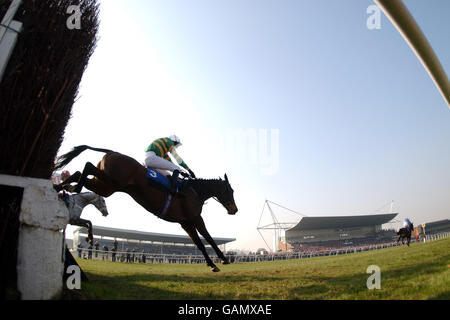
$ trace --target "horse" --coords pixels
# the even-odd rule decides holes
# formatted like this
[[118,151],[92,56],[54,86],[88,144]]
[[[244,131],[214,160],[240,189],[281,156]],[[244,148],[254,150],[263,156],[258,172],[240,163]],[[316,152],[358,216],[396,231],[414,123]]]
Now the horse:
[[407,240],[407,244],[409,247],[411,239],[412,228],[403,227],[405,228],[400,228],[398,232],[397,233],[398,237],[397,242],[398,244],[401,238],[402,242],[403,245],[405,237]]
[[[82,145],[73,148],[73,150],[57,158],[55,169],[61,169],[81,153],[87,149],[99,152],[106,153],[95,167],[91,162],[86,162],[83,172],[76,172],[62,183],[64,184],[77,183],[72,190],[77,193],[84,187],[106,198],[116,192],[123,192],[128,194],[139,204],[148,211],[169,222],[179,223],[186,232],[205,258],[207,266],[211,267],[213,272],[221,271],[213,262],[208,255],[204,245],[200,238],[199,233],[211,245],[223,264],[229,264],[229,261],[218,247],[208,232],[201,216],[202,209],[206,200],[212,198],[221,203],[229,215],[235,215],[238,210],[234,200],[233,190],[225,173],[224,179],[194,179],[190,178],[185,180],[186,184],[182,195],[178,194],[173,195],[148,183],[147,168],[131,157],[111,150]],[[170,206],[166,205],[169,196],[171,200]],[[91,174],[94,178],[88,178]]]
[[99,195],[93,192],[83,192],[85,193],[74,194],[70,194],[63,198],[64,201],[69,211],[69,224],[84,227],[88,230],[88,238],[93,246],[93,236],[92,225],[91,221],[81,218],[81,214],[83,210],[87,205],[92,204],[101,212],[104,217],[108,216],[108,211],[106,206],[105,199]]

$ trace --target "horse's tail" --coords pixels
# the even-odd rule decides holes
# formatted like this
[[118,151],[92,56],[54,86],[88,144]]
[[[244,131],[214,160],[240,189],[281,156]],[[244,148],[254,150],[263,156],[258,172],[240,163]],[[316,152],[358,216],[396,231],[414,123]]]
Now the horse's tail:
[[85,145],[81,145],[81,146],[74,147],[71,151],[57,158],[55,165],[54,170],[62,169],[64,167],[84,151],[88,149],[100,152],[109,153],[114,152],[114,151],[106,149],[96,148]]

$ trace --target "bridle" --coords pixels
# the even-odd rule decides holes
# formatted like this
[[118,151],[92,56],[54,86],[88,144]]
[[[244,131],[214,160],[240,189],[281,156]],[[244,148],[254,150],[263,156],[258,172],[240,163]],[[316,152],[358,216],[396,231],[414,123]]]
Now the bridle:
[[82,195],[84,194],[79,194],[77,195],[88,203],[86,204],[93,204],[96,208],[100,210],[104,209],[108,209],[106,208],[106,204],[103,200],[102,202],[102,197],[96,194],[94,194],[94,198],[90,200],[90,199],[84,196]]
[[227,195],[230,191],[230,187],[228,182],[223,180],[219,180],[222,182],[225,182],[225,189],[217,196],[212,196],[212,198],[218,202],[226,207],[230,206],[232,204],[231,201],[228,203],[223,203],[218,199],[220,198]]

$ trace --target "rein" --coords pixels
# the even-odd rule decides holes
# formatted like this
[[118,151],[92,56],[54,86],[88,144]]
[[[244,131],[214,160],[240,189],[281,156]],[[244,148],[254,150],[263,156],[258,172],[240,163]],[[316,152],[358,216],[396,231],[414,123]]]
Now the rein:
[[[191,185],[192,188],[200,200],[201,200],[204,204],[207,199],[212,198],[218,202],[220,203],[220,202],[215,194],[219,191],[215,189],[217,188],[208,188],[207,184],[216,182],[220,182],[222,180],[210,179],[212,180],[202,179],[194,179],[196,180],[192,180]],[[224,192],[218,192],[221,194]]]

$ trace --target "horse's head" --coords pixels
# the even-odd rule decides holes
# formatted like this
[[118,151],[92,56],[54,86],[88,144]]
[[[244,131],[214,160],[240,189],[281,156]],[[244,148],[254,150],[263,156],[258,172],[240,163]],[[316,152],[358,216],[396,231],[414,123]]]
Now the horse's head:
[[94,203],[93,203],[96,208],[101,212],[104,217],[108,216],[109,213],[108,212],[106,205],[105,199],[101,196],[97,195],[97,198]]
[[234,192],[229,182],[227,175],[225,173],[225,180],[220,179],[221,183],[221,189],[218,194],[217,196],[217,200],[225,207],[228,212],[228,214],[233,215],[238,211],[238,209],[235,203],[233,194]]

